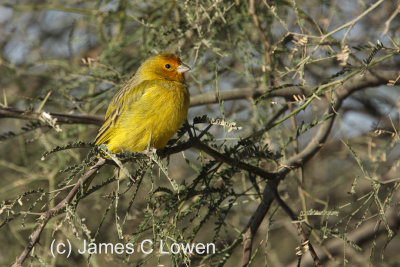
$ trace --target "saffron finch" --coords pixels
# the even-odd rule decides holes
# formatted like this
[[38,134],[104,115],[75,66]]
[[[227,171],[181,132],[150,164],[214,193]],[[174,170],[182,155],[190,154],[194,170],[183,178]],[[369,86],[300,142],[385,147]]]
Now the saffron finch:
[[182,62],[179,57],[170,53],[161,53],[146,60],[139,68],[136,73],[122,88],[112,99],[107,110],[104,123],[101,127],[95,140],[96,145],[105,144],[111,152],[116,153],[126,150],[134,152],[141,152],[149,146],[160,150],[165,147],[168,141],[180,127],[186,118],[189,105],[189,93],[183,74],[191,69]]

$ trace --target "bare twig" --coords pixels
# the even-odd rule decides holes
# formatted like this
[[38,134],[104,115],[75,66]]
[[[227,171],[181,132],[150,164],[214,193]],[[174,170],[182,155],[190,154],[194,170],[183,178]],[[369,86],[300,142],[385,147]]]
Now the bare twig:
[[[85,115],[73,114],[69,114],[57,113],[49,112],[50,116],[57,119],[57,123],[74,123],[91,124],[100,125],[104,122],[103,118],[96,116]],[[41,113],[25,111],[10,107],[2,107],[0,110],[0,118],[14,118],[26,120],[40,120]]]
[[218,93],[207,93],[194,96],[191,97],[190,104],[191,107],[196,106],[219,103],[221,100],[225,101],[229,100],[248,99],[255,99],[262,96],[266,99],[274,97],[283,97],[287,99],[292,99],[294,95],[307,95],[311,93],[311,88],[303,88],[296,86],[291,86],[283,88],[271,90],[271,88],[264,88],[254,89],[240,88],[228,91],[222,91]]

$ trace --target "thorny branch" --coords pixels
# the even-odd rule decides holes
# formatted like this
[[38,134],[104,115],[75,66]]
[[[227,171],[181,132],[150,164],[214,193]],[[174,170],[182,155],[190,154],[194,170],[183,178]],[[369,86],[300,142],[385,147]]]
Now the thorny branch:
[[17,267],[22,266],[22,264],[28,256],[31,251],[36,244],[39,240],[42,232],[44,228],[51,218],[58,212],[63,209],[70,203],[81,187],[81,185],[91,177],[106,163],[106,159],[100,158],[98,162],[87,171],[78,181],[75,185],[69,192],[67,196],[54,207],[47,211],[42,213],[39,219],[39,224],[36,228],[34,232],[30,235],[29,240],[27,245],[21,254],[16,261],[12,266]]

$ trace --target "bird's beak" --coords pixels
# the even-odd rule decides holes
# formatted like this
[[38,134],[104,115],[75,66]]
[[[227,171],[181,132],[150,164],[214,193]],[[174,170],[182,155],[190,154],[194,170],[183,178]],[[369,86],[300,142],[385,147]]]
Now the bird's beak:
[[177,72],[179,73],[183,73],[188,71],[192,69],[191,68],[185,64],[181,63],[177,68]]

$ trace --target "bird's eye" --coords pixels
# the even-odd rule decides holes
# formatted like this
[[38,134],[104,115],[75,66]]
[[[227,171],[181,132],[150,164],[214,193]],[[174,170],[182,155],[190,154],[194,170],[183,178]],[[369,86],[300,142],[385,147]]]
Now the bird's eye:
[[165,68],[170,69],[171,67],[171,65],[170,64],[167,64],[166,63]]

